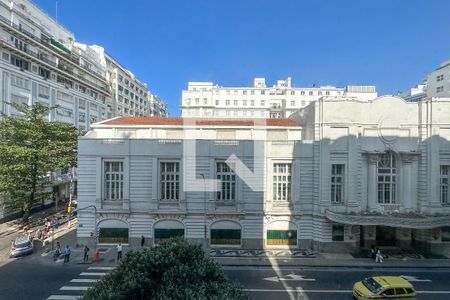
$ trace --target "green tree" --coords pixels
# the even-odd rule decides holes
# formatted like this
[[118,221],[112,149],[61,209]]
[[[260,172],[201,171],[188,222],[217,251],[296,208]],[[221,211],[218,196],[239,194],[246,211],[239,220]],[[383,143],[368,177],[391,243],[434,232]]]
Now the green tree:
[[218,264],[212,258],[206,257],[201,245],[192,244],[180,238],[167,241],[150,249],[129,252],[119,266],[88,290],[83,297],[84,300],[103,300],[112,299],[116,300],[127,299],[193,300],[222,299],[244,300],[251,299],[242,292],[238,285],[229,281]]
[[68,167],[76,166],[77,137],[82,133],[71,125],[58,122],[49,122],[44,120],[55,107],[48,107],[36,102],[31,107],[25,104],[9,104],[19,112],[20,116],[13,117],[4,115],[0,123],[0,197],[4,202],[4,206],[10,209],[20,209],[24,212],[22,220],[26,224],[33,205],[49,198],[51,193],[47,173],[57,170],[67,171]]

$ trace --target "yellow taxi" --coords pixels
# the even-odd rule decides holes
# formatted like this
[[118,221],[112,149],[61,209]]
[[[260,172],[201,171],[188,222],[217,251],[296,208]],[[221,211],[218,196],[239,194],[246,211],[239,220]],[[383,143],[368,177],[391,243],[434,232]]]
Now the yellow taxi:
[[397,276],[374,276],[355,283],[353,287],[353,295],[356,299],[360,300],[373,299],[405,299],[411,300],[416,299],[416,293],[414,288],[410,282],[401,277]]

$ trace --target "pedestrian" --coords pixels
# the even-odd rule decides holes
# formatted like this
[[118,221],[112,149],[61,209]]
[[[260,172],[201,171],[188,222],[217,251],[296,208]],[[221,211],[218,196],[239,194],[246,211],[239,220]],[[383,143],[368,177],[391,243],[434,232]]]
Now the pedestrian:
[[145,238],[142,234],[141,239],[141,247],[143,247],[145,243]]
[[90,250],[87,245],[85,245],[83,250],[84,252],[84,256],[83,260],[84,262],[88,262],[88,255]]
[[120,242],[116,247],[117,251],[117,261],[121,260],[122,258],[122,252],[123,248]]
[[64,249],[64,263],[69,263],[71,250],[69,246],[70,245],[66,245],[66,247]]
[[378,250],[376,254],[376,263],[382,263],[383,261],[383,256],[381,252],[381,250]]
[[375,260],[376,256],[375,246],[373,244],[371,247],[370,254],[370,258]]

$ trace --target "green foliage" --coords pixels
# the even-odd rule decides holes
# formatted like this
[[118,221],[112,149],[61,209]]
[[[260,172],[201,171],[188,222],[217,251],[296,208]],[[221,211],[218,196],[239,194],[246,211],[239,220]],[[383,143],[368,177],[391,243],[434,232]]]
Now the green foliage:
[[231,299],[242,300],[250,298],[241,291],[238,285],[229,281],[226,277],[218,264],[211,258],[206,256],[200,245],[192,244],[178,237],[149,249],[128,253],[121,264],[113,271],[87,291],[83,298],[87,300],[126,299],[157,299],[188,300]]
[[48,188],[50,183],[47,178],[48,173],[59,169],[67,170],[69,166],[76,166],[76,159],[77,139],[81,132],[71,125],[58,122],[49,122],[44,119],[54,107],[47,107],[39,103],[37,103],[30,107],[25,104],[9,104],[22,114],[18,117],[4,116],[0,123],[0,197],[4,199],[6,207],[24,209],[24,222],[28,217],[31,207],[49,197],[50,193]]

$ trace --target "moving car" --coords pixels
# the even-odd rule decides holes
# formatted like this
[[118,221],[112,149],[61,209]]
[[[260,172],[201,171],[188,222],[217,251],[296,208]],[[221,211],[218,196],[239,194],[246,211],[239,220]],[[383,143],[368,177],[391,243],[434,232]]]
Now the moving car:
[[412,284],[403,278],[398,276],[374,276],[355,283],[353,287],[353,295],[356,299],[360,300],[373,299],[407,299],[409,300],[416,299],[416,293]]
[[12,245],[10,255],[10,257],[16,257],[21,255],[25,255],[33,252],[33,244],[31,240],[27,237],[20,237],[16,238]]

